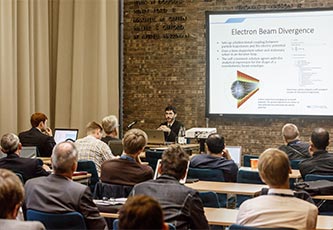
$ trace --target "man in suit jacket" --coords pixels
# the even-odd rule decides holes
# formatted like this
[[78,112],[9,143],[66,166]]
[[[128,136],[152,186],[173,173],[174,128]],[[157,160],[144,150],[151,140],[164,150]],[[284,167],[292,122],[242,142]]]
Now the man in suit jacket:
[[33,114],[32,115],[30,120],[32,127],[30,130],[22,132],[19,135],[20,140],[23,146],[36,146],[41,157],[50,157],[52,153],[52,150],[56,143],[53,137],[52,130],[48,127],[47,126],[47,121],[48,119],[46,115],[38,112]]
[[55,146],[51,158],[52,166],[54,173],[46,177],[35,178],[30,180],[25,184],[26,196],[24,207],[24,210],[28,209],[32,209],[44,212],[55,213],[73,212],[74,211],[80,212],[83,216],[88,229],[107,229],[106,223],[103,217],[101,217],[97,208],[93,201],[91,191],[90,193],[90,188],[85,185],[72,181],[73,174],[77,167],[78,153],[75,145],[71,142],[61,142]]
[[176,120],[177,114],[176,109],[175,107],[170,105],[165,108],[165,116],[166,122],[161,123],[158,129],[164,131],[165,139],[166,142],[175,142],[178,135],[180,128],[184,125],[180,122]]
[[19,211],[20,205],[23,200],[24,196],[24,189],[22,184],[17,176],[12,172],[6,169],[0,169],[0,202],[1,206],[0,211],[0,223],[1,229],[12,230],[22,230],[20,229],[29,230],[43,230],[45,229],[42,223],[35,221],[24,221],[16,220]]
[[16,173],[20,173],[23,177],[24,183],[29,179],[36,177],[50,175],[43,168],[39,163],[37,159],[23,158],[20,157],[20,153],[22,148],[21,142],[20,144],[19,139],[14,133],[8,133],[3,135],[1,139],[1,148],[2,152],[6,153],[7,157],[0,159],[0,168],[5,168],[10,170]]

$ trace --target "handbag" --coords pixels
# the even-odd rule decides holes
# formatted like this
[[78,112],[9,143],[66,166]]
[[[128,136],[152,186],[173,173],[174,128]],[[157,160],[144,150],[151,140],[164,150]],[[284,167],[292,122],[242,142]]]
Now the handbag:
[[333,195],[333,181],[325,180],[319,180],[315,181],[311,181],[301,182],[295,183],[295,190],[303,190],[307,192],[312,196],[317,195]]

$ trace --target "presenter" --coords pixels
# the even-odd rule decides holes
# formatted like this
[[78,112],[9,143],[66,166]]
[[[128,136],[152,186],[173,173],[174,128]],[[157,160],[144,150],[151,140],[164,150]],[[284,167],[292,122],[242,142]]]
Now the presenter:
[[165,116],[166,122],[161,123],[158,129],[164,131],[165,139],[166,142],[175,142],[181,126],[183,126],[184,125],[180,122],[176,120],[177,115],[176,108],[173,106],[170,105],[165,108]]

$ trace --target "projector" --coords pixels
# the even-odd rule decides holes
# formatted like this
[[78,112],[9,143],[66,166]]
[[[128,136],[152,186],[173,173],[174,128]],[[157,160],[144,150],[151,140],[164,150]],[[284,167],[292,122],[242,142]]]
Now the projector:
[[204,128],[196,127],[198,128],[193,128],[186,130],[185,134],[186,136],[186,138],[190,138],[207,139],[210,134],[215,133],[217,132],[216,128]]

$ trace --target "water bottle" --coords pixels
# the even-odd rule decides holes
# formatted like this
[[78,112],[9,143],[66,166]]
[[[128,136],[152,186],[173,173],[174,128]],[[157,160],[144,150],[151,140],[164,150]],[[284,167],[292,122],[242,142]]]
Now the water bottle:
[[185,127],[183,126],[181,126],[179,130],[178,137],[178,144],[186,144],[185,131]]

